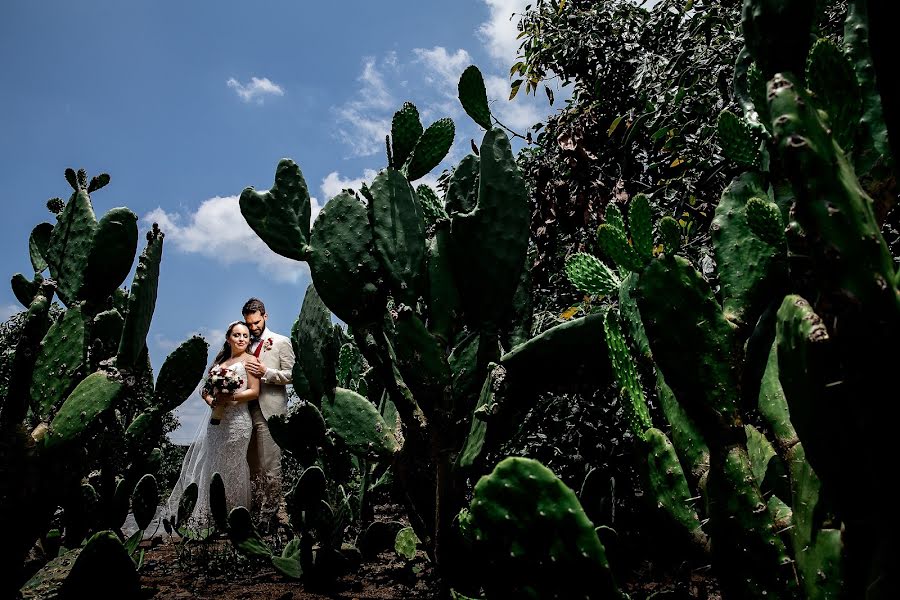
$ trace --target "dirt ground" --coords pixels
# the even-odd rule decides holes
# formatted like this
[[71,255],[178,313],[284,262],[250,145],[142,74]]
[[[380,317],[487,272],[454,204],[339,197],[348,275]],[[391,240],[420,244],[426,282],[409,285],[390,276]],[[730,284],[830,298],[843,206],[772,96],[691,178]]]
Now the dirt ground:
[[210,562],[204,567],[196,560],[178,555],[177,544],[169,542],[148,549],[141,575],[141,582],[147,597],[156,600],[170,599],[265,600],[319,600],[323,599],[370,600],[430,599],[434,597],[434,588],[427,565],[418,573],[412,573],[412,566],[392,552],[383,552],[375,561],[364,562],[358,572],[338,579],[330,590],[306,590],[303,583],[290,580],[262,562],[254,564],[226,549],[220,549],[218,556],[208,556]]

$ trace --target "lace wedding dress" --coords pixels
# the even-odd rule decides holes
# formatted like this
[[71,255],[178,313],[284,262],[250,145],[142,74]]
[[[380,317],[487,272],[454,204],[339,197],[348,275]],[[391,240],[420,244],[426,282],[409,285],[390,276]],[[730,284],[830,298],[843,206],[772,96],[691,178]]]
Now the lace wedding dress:
[[[210,527],[212,523],[209,506],[211,477],[217,472],[221,475],[225,488],[228,512],[238,506],[251,507],[251,485],[247,453],[252,430],[251,417],[246,403],[235,403],[227,406],[221,422],[215,425],[209,423],[209,413],[205,415],[202,423],[184,458],[180,475],[167,502],[166,509],[169,520],[174,522],[177,516],[180,499],[186,487],[193,483],[198,485],[198,499],[192,514],[188,520],[187,527],[197,530]],[[234,393],[246,390],[248,377],[243,362],[237,362],[227,368],[242,378],[245,384]]]

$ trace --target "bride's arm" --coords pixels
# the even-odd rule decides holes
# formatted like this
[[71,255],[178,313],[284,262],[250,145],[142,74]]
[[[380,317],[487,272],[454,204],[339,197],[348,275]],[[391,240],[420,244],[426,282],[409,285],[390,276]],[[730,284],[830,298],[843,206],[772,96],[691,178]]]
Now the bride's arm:
[[235,401],[242,402],[248,402],[259,398],[260,382],[259,378],[247,372],[246,372],[248,380],[248,388],[231,396]]

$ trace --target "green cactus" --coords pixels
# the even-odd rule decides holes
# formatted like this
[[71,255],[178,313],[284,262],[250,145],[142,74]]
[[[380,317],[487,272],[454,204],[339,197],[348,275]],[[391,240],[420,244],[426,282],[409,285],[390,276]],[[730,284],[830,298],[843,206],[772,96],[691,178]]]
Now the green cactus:
[[603,296],[613,294],[622,284],[615,272],[593,256],[585,253],[575,253],[566,260],[566,274],[569,280],[576,289],[591,295]]
[[652,257],[653,243],[653,232],[652,213],[649,202],[646,196],[642,194],[637,194],[631,201],[629,207],[628,224],[635,250],[645,260],[650,260]]
[[638,437],[643,437],[644,433],[652,426],[642,387],[624,335],[621,330],[618,320],[618,315],[616,311],[608,310],[605,315],[604,326],[605,339],[615,380],[620,392],[627,421],[634,434]]
[[468,115],[480,126],[487,130],[492,128],[491,115],[487,99],[484,81],[480,71],[475,65],[471,65],[463,71],[458,84],[458,93],[461,104]]
[[399,111],[394,114],[392,121],[391,133],[392,149],[392,163],[388,167],[398,168],[406,163],[413,151],[417,142],[421,137],[424,131],[417,108],[411,102],[405,102]]
[[233,509],[228,516],[228,535],[234,546],[249,556],[269,559],[272,555],[270,547],[265,543],[252,523],[252,518],[247,508],[239,506]]
[[131,270],[138,242],[137,216],[128,208],[113,208],[100,219],[91,241],[91,246],[83,274],[83,287],[79,297],[92,302],[102,303],[122,284]]
[[95,423],[104,412],[110,409],[122,390],[124,384],[99,371],[88,376],[78,384],[65,401],[50,424],[50,429],[45,444],[47,450],[60,450],[78,442],[83,434]]
[[475,208],[478,198],[480,171],[480,159],[478,155],[470,154],[463,158],[453,170],[448,183],[448,187],[445,196],[445,209],[451,217],[457,213],[469,213]]
[[425,234],[422,210],[416,199],[416,194],[409,182],[400,172],[389,168],[379,173],[369,188],[373,197],[368,205],[373,241],[374,252],[390,282],[394,296],[407,304],[414,304],[420,290],[425,257]]
[[752,169],[760,167],[760,160],[759,141],[749,126],[737,116],[727,110],[723,110],[719,116],[717,124],[718,140],[725,157],[737,163],[741,166]]
[[150,474],[145,474],[138,482],[132,495],[132,505],[136,523],[140,530],[146,530],[155,515],[159,502],[159,492],[157,482],[154,476]]
[[441,202],[432,188],[426,184],[420,184],[416,189],[416,197],[422,212],[424,223],[426,228],[434,227],[437,222],[449,218]]
[[785,227],[780,210],[776,203],[757,197],[752,197],[746,203],[746,220],[750,229],[759,239],[776,248],[784,248],[785,240]]
[[57,292],[60,298],[67,306],[77,301],[84,282],[84,270],[91,252],[93,237],[98,225],[94,213],[89,196],[86,192],[82,191],[74,194],[66,204],[50,237],[45,258],[49,266],[51,277],[57,281]]
[[194,336],[181,344],[166,358],[159,372],[156,382],[154,393],[154,404],[160,412],[166,413],[176,408],[186,400],[194,390],[201,375],[205,370],[205,366],[208,349],[208,344],[202,337]]
[[310,394],[309,401],[318,406],[324,394],[329,393],[336,386],[335,363],[335,351],[333,339],[330,335],[332,326],[331,313],[320,297],[314,285],[310,284],[307,288],[299,316],[292,329],[292,342],[297,360],[293,370],[301,369],[309,386]]
[[607,561],[604,548],[573,491],[567,487],[548,469],[536,461],[527,458],[509,457],[500,462],[490,475],[481,478],[476,485],[469,511],[470,515],[469,526],[474,533],[476,551],[487,563],[485,569],[492,575],[483,581],[486,598],[588,597],[623,598],[617,587]]
[[220,530],[227,531],[228,527],[228,522],[227,499],[224,481],[220,473],[215,472],[210,479],[209,507],[211,516],[216,527]]
[[763,75],[767,79],[777,72],[802,73],[810,45],[809,32],[813,21],[817,0],[796,0],[792,2],[783,2],[779,0],[743,0],[742,27],[746,44]]
[[140,257],[129,295],[127,312],[117,356],[117,367],[126,369],[135,368],[146,347],[146,340],[155,307],[164,235],[155,223],[153,227],[147,234],[147,246]]
[[604,214],[604,221],[606,225],[620,231],[624,235],[627,231],[622,213],[617,204],[610,202],[606,207]]
[[481,144],[480,153],[477,203],[471,211],[453,213],[451,229],[454,271],[462,302],[467,314],[485,328],[496,327],[501,321],[518,285],[520,273],[523,267],[527,248],[528,212],[525,185],[516,167],[509,140],[503,131],[495,128],[486,133]]
[[665,253],[671,255],[677,254],[681,247],[681,228],[676,220],[670,216],[664,216],[659,223],[659,228]]
[[419,179],[433,169],[442,161],[449,151],[454,139],[455,127],[453,121],[448,118],[443,118],[431,124],[424,132],[418,140],[410,156],[403,164],[403,169],[410,182]]
[[832,42],[826,39],[819,39],[810,50],[806,67],[806,83],[816,100],[817,105],[827,112],[828,119],[835,141],[846,151],[851,151],[861,111],[862,101],[854,68],[848,57]]
[[447,342],[450,338],[451,332],[461,313],[459,292],[454,278],[452,261],[450,255],[452,242],[449,221],[444,221],[436,225],[433,237],[428,242],[426,259],[428,275],[428,297],[430,312],[429,329],[433,335]]
[[253,230],[274,252],[298,261],[309,260],[311,201],[307,185],[298,166],[291,159],[283,159],[278,163],[273,187],[269,191],[257,192],[251,186],[242,191],[239,202],[242,215]]
[[84,375],[85,359],[85,316],[79,305],[66,310],[60,320],[51,327],[41,343],[41,349],[34,367],[34,373],[30,395],[39,405],[38,413],[42,419],[48,419],[56,410]]
[[36,274],[49,268],[46,260],[46,256],[53,230],[53,225],[45,222],[39,224],[33,229],[29,239],[29,253],[31,262]]
[[355,195],[345,191],[326,204],[319,214],[311,233],[311,251],[309,259],[313,282],[319,295],[332,312],[345,322],[352,324],[372,322],[381,317],[385,304],[385,291],[378,286],[383,277],[379,264],[373,254],[373,239],[366,207]]
[[643,267],[645,262],[630,244],[624,231],[605,222],[598,227],[597,236],[598,244],[603,255],[609,256],[618,267],[624,271],[639,272]]
[[37,272],[31,281],[19,272],[12,277],[11,283],[12,291],[21,304],[27,308],[38,293],[44,278]]
[[326,423],[351,451],[361,455],[382,456],[392,454],[398,450],[398,445],[392,430],[385,423],[375,406],[365,398],[353,391],[341,388],[335,388],[333,400],[329,399],[323,400],[322,411]]
[[691,493],[675,449],[668,437],[661,431],[655,428],[648,428],[641,434],[641,441],[646,451],[646,468],[650,494],[663,509],[690,537],[693,543],[700,548],[704,548],[710,543],[702,528],[697,512],[691,505]]
[[767,196],[761,176],[748,172],[736,177],[722,194],[711,228],[716,261],[719,267],[719,276],[723,290],[725,319],[739,326],[753,326],[762,312],[772,292],[784,277],[784,264],[778,261],[782,251],[755,236],[748,222],[746,208],[749,198]]
[[891,162],[891,148],[882,108],[882,101],[878,91],[870,48],[867,0],[851,0],[848,4],[848,11],[845,23],[844,34],[845,50],[854,67],[862,102],[861,115],[857,124],[853,146],[854,151],[853,160],[854,169],[859,176],[866,176],[873,172],[880,163]]

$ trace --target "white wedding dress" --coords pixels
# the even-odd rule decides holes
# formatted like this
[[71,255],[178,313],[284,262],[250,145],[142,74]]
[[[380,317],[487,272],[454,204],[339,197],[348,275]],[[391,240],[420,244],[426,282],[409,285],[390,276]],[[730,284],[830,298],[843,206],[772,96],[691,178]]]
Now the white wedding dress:
[[[198,500],[187,524],[189,528],[198,531],[212,526],[209,504],[210,496],[210,480],[217,471],[223,479],[226,495],[227,511],[239,506],[251,507],[251,483],[247,453],[252,430],[252,421],[246,402],[229,404],[220,423],[215,425],[209,423],[210,410],[199,427],[198,431],[185,456],[180,475],[167,502],[166,511],[170,522],[174,522],[177,517],[180,499],[186,487],[193,483],[198,484]],[[243,362],[239,361],[228,367],[244,380],[244,385],[234,393],[246,390],[248,377]]]

